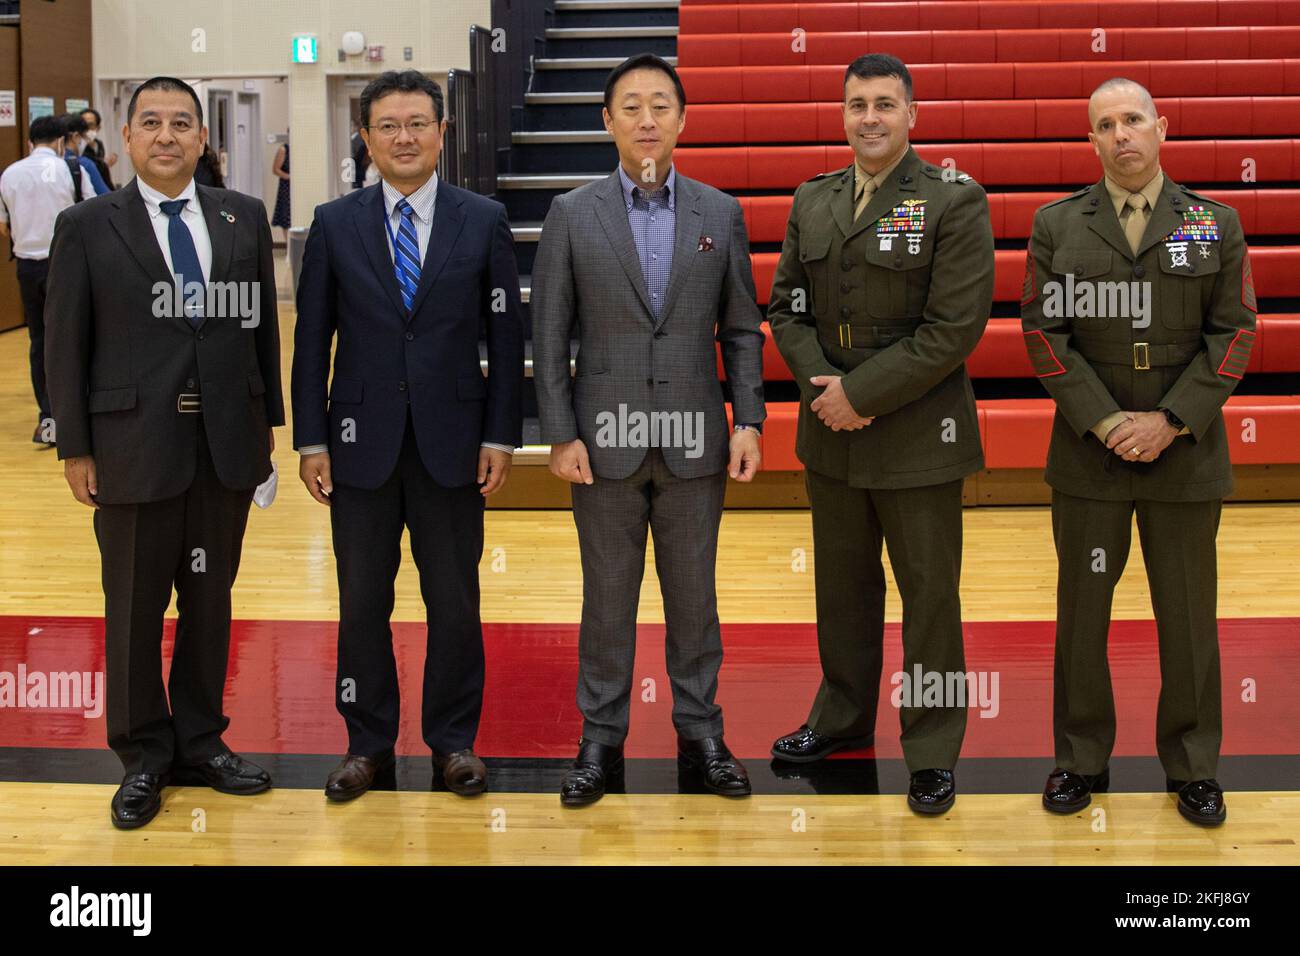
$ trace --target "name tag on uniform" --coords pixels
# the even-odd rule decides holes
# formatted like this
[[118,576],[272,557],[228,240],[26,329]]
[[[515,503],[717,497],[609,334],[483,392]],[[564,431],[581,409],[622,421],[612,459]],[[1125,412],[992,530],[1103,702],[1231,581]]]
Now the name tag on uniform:
[[920,254],[925,226],[925,199],[909,199],[896,206],[889,213],[877,220],[876,229],[880,251],[890,251],[895,237],[901,234],[906,240],[909,254],[916,255]]

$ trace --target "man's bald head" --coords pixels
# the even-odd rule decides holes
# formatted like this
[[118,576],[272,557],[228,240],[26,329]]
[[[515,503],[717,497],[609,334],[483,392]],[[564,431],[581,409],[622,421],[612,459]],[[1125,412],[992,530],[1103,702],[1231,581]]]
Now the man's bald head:
[[1092,93],[1089,99],[1089,116],[1090,126],[1095,130],[1098,105],[1110,102],[1118,96],[1139,103],[1147,116],[1154,122],[1158,114],[1153,98],[1147,89],[1136,81],[1122,77],[1114,77],[1103,82]]
[[1091,95],[1088,106],[1090,130],[1088,136],[1108,177],[1131,191],[1137,191],[1154,177],[1159,170],[1159,152],[1166,135],[1167,119],[1159,115],[1151,95],[1141,84],[1127,78],[1117,77],[1102,83]]

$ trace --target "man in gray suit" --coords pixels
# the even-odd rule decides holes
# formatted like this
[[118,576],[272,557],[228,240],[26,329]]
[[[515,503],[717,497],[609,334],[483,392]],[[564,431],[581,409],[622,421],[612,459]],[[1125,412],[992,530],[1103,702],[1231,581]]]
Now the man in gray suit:
[[[644,568],[647,526],[652,532],[665,611],[668,669],[672,685],[679,768],[698,772],[709,791],[739,797],[750,793],[748,775],[723,742],[722,714],[714,699],[722,653],[715,587],[715,559],[727,472],[737,481],[751,481],[760,463],[759,432],[765,413],[762,390],[761,333],[742,210],[734,198],[675,172],[671,154],[685,123],[685,95],[675,70],[661,58],[645,53],[615,67],[604,86],[604,121],[618,148],[620,167],[609,177],[554,199],[544,225],[532,281],[534,371],[543,441],[551,443],[550,471],[570,482],[584,577],[577,702],[585,720],[578,755],[560,787],[564,805],[595,802],[621,773],[632,685],[638,599]],[[719,341],[736,422],[729,431],[714,342]],[[569,374],[570,341],[575,328],[579,342],[575,379]]]

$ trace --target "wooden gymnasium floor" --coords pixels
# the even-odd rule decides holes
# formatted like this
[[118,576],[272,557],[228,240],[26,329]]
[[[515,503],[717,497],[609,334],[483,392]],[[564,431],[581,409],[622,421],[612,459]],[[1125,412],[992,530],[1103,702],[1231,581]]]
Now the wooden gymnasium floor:
[[[728,512],[723,520],[717,581],[727,656],[719,683],[729,742],[755,778],[755,797],[737,802],[694,792],[676,777],[662,645],[662,607],[650,555],[643,592],[627,790],[580,811],[561,810],[555,787],[579,735],[573,689],[581,590],[575,534],[569,512],[488,512],[481,578],[489,677],[478,749],[490,762],[493,791],[472,801],[433,791],[416,714],[424,632],[417,582],[408,551],[398,580],[394,630],[406,707],[393,786],[346,805],[328,805],[319,788],[346,741],[331,700],[337,596],[326,512],[300,488],[288,429],[277,433],[280,492],[272,509],[252,514],[234,598],[237,622],[227,698],[230,746],[265,763],[278,781],[271,794],[242,799],[193,788],[169,788],[163,815],[143,830],[123,834],[109,826],[107,805],[121,768],[104,744],[103,720],[65,711],[0,708],[0,863],[786,863],[1300,863],[1300,578],[1300,504],[1227,506],[1220,536],[1220,609],[1224,665],[1225,739],[1220,779],[1229,793],[1229,824],[1207,832],[1182,821],[1165,793],[1152,739],[1157,681],[1150,604],[1137,540],[1116,599],[1111,653],[1121,725],[1113,766],[1116,790],[1076,817],[1058,818],[1041,811],[1038,792],[1051,765],[1050,688],[1055,563],[1045,507],[967,509],[962,596],[969,669],[997,670],[1003,679],[999,720],[970,715],[955,809],[940,819],[920,819],[906,810],[896,717],[883,693],[876,748],[795,773],[772,766],[766,752],[771,740],[801,723],[817,681],[810,523],[806,512]],[[26,332],[0,334],[0,521],[0,671],[102,670],[102,592],[89,512],[72,501],[53,453],[29,444],[34,415],[26,366]],[[891,588],[886,676],[897,669],[899,606]],[[1238,701],[1244,679],[1258,688],[1255,702]],[[292,312],[282,306],[283,341],[291,342]]]

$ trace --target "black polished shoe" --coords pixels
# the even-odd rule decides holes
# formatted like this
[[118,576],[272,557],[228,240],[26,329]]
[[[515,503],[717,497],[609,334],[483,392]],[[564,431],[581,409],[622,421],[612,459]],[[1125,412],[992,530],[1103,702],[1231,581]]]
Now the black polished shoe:
[[150,822],[159,813],[162,803],[162,792],[167,783],[167,775],[160,773],[136,773],[126,775],[111,801],[111,819],[114,826],[120,829],[131,829],[141,827]]
[[874,735],[844,738],[825,736],[814,731],[807,725],[803,725],[796,731],[777,740],[772,746],[771,753],[774,758],[791,763],[809,763],[819,761],[835,752],[848,749],[860,749],[872,746],[874,742]]
[[236,795],[250,795],[262,792],[270,788],[272,779],[265,770],[231,752],[226,751],[201,764],[173,768],[172,782],[178,785],[208,786],[220,792]]
[[562,806],[580,806],[595,802],[605,794],[607,779],[621,776],[624,769],[623,748],[605,745],[585,738],[580,740],[579,751],[572,765],[565,775],[560,788]]
[[1204,826],[1217,826],[1225,822],[1227,814],[1223,790],[1214,778],[1189,782],[1167,779],[1167,792],[1176,792],[1178,796],[1177,804],[1180,814],[1191,822]]
[[678,739],[678,770],[698,772],[706,788],[713,793],[725,796],[748,796],[752,791],[745,767],[730,753],[721,735],[697,740]]
[[909,807],[916,812],[928,814],[942,814],[953,806],[956,797],[955,780],[953,771],[941,769],[925,769],[912,774],[907,800]]
[[1042,798],[1043,806],[1050,811],[1063,814],[1070,814],[1082,809],[1089,805],[1092,793],[1104,793],[1108,791],[1110,779],[1108,766],[1097,774],[1082,774],[1057,767],[1053,770],[1048,778]]

